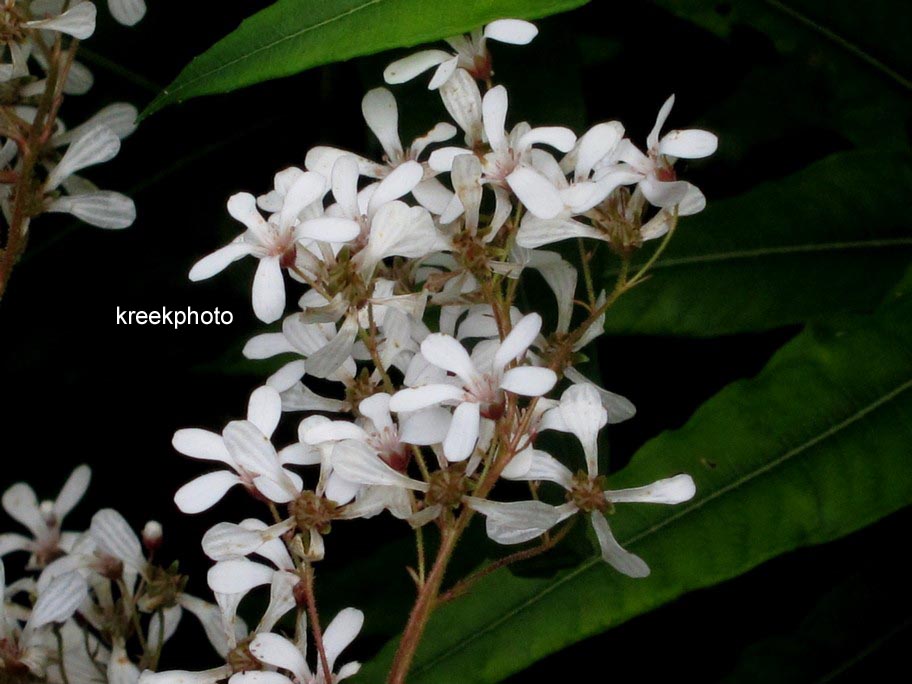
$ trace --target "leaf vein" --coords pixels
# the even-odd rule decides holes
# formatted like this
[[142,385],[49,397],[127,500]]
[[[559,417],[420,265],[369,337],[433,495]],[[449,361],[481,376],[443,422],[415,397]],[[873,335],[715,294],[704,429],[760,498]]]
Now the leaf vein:
[[162,96],[168,95],[173,96],[178,92],[185,89],[194,84],[240,62],[247,60],[263,51],[269,50],[280,44],[298,37],[312,31],[323,27],[357,13],[369,7],[385,1],[386,0],[369,0],[357,6],[319,22],[288,34],[222,64],[182,83],[170,91],[163,91]]

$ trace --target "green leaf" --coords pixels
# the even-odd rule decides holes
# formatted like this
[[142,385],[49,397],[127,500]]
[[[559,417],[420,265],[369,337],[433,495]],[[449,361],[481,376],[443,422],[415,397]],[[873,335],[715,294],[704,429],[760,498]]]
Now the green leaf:
[[267,80],[295,74],[312,67],[396,48],[412,46],[460,34],[499,18],[537,18],[578,7],[588,0],[475,0],[464,2],[439,3],[428,0],[278,0],[274,4],[244,20],[238,28],[192,61],[164,91],[143,112],[144,117],[168,105],[202,95],[227,92]]
[[[912,259],[912,229],[908,215],[907,193],[912,184],[912,158],[905,154],[859,151],[832,155],[785,179],[769,182],[739,197],[710,202],[707,210],[693,217],[683,217],[666,253],[658,261],[649,280],[623,296],[607,315],[606,328],[611,333],[709,336],[766,329],[801,322],[841,312],[873,310]],[[605,281],[613,281],[614,274],[608,271]]]
[[[430,622],[409,681],[418,684],[447,680],[447,673],[458,672],[460,683],[495,682],[574,642],[620,624],[690,591],[730,579],[781,553],[838,538],[912,503],[909,447],[912,432],[912,302],[905,284],[891,303],[873,315],[811,326],[782,348],[756,378],[732,384],[702,406],[682,429],[660,435],[638,451],[630,465],[611,480],[613,488],[643,484],[680,472],[691,472],[697,484],[697,497],[682,506],[621,506],[611,522],[619,541],[651,564],[652,576],[635,581],[610,570],[598,557],[548,578],[521,578],[502,570],[491,574],[466,597],[441,607]],[[377,682],[395,646],[391,643],[366,670],[366,680]]]
[[898,141],[909,141],[907,122],[912,109],[912,53],[908,49],[908,36],[912,30],[912,12],[908,3],[897,0],[870,0],[862,13],[853,2],[830,2],[826,0],[732,0],[726,3],[715,0],[657,0],[658,4],[675,14],[723,37],[732,37],[736,31],[761,31],[791,63],[809,68],[833,95],[818,105],[821,114],[833,120],[839,129],[858,145],[883,144],[894,147]]

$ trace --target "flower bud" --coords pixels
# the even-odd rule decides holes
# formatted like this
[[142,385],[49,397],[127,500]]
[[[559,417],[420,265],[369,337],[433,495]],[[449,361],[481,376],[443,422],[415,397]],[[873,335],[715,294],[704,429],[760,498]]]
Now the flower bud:
[[160,523],[151,519],[145,525],[142,531],[142,542],[147,551],[151,553],[157,550],[161,545],[163,537],[163,529]]

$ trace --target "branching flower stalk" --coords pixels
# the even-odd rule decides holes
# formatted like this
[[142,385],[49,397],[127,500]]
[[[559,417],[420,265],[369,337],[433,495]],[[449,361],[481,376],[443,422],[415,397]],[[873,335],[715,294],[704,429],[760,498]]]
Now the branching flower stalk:
[[[453,51],[429,50],[398,60],[384,71],[388,84],[400,83],[432,69],[431,85],[455,123],[441,122],[407,146],[399,138],[397,101],[386,87],[369,91],[361,111],[384,151],[380,162],[334,147],[316,146],[305,156],[304,167],[281,170],[266,194],[237,193],[228,200],[228,213],[245,227],[237,239],[194,264],[191,280],[210,278],[244,256],[258,259],[252,290],[253,311],[270,329],[248,341],[243,353],[252,360],[291,355],[250,397],[245,418],[231,421],[218,433],[198,428],[179,429],[172,440],[176,451],[216,466],[177,490],[174,503],[187,515],[206,512],[237,486],[262,507],[262,517],[221,519],[203,536],[202,550],[214,563],[206,578],[216,604],[185,595],[185,579],[153,555],[162,530],[144,532],[147,555],[121,517],[103,510],[82,536],[60,533],[60,521],[81,485],[64,487],[66,505],[41,504],[20,484],[3,496],[4,508],[34,534],[0,536],[0,555],[25,550],[37,575],[35,601],[18,603],[0,636],[0,662],[64,684],[77,684],[79,668],[130,684],[334,684],[359,672],[359,663],[336,664],[341,652],[357,637],[366,616],[348,607],[326,624],[318,610],[316,569],[331,549],[333,527],[354,519],[391,515],[415,530],[415,599],[387,677],[394,684],[405,683],[434,608],[469,592],[488,574],[554,549],[585,518],[607,566],[634,579],[650,574],[647,562],[619,546],[608,521],[629,503],[668,505],[689,500],[696,491],[690,475],[675,473],[640,487],[615,490],[599,467],[597,437],[604,427],[633,417],[631,402],[599,386],[578,368],[618,299],[645,281],[675,233],[680,219],[701,210],[706,202],[698,188],[676,176],[676,159],[706,157],[716,149],[716,136],[701,130],[662,131],[674,98],[666,100],[642,152],[626,137],[619,121],[600,122],[579,136],[564,126],[508,125],[508,91],[495,81],[490,41],[526,45],[538,31],[528,22],[506,19],[448,42]],[[198,615],[219,657],[208,671],[157,670],[163,644],[174,632],[181,609]],[[460,579],[447,576],[454,555],[471,552],[461,541],[466,530],[478,521],[495,543],[521,547]],[[582,452],[558,458],[539,448],[542,431],[564,433]],[[261,587],[270,599],[257,625],[246,625],[237,610]],[[604,242],[618,264],[614,282],[591,269],[595,248]],[[299,413],[296,441],[277,449],[272,438],[284,417]],[[79,598],[52,613],[42,608],[57,581]],[[528,482],[529,497],[504,501],[504,481]],[[300,288],[294,312],[286,312],[286,276]],[[310,389],[311,378],[336,389],[325,396]],[[529,271],[548,289],[530,296]],[[62,644],[31,643],[42,632],[62,639]],[[646,242],[662,239],[647,257],[638,255]],[[519,310],[531,298],[536,311]]]
[[[84,94],[92,86],[93,76],[76,58],[80,42],[94,34],[96,11],[94,3],[78,0],[0,0],[0,206],[5,224],[0,232],[0,299],[5,292],[11,273],[26,248],[32,220],[41,214],[51,212],[69,213],[92,225],[112,229],[128,227],[136,219],[132,200],[118,193],[101,190],[75,173],[81,169],[112,159],[119,149],[120,139],[132,132],[137,113],[133,106],[121,102],[106,107],[82,124],[68,131],[57,115],[66,96]],[[108,5],[117,20],[128,25],[136,23],[146,10],[142,0],[111,0]]]

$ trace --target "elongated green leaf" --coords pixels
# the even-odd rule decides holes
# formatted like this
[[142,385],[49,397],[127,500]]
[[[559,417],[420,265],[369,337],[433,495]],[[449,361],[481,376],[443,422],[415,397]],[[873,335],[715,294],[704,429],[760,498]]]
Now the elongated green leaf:
[[294,74],[312,67],[394,48],[411,46],[460,34],[498,18],[537,18],[583,5],[588,0],[475,0],[464,2],[439,3],[428,0],[279,0],[271,6],[249,17],[234,31],[192,61],[164,91],[152,102],[142,115],[146,116],[167,105],[201,95],[226,92],[264,81]]
[[713,203],[700,215],[682,218],[676,235],[649,280],[620,299],[605,321],[609,332],[708,336],[766,329],[848,311],[871,311],[901,274],[912,256],[912,225],[908,213],[907,196],[912,184],[912,158],[906,155],[869,152],[851,152],[834,155],[780,181],[767,183],[744,195]]
[[730,36],[737,30],[762,32],[791,63],[806,66],[831,93],[830,101],[819,103],[820,115],[832,120],[842,132],[859,145],[882,144],[894,147],[898,141],[908,141],[907,119],[912,109],[912,53],[908,49],[908,36],[912,28],[912,6],[901,0],[872,0],[866,3],[864,12],[859,12],[856,3],[825,0],[733,0],[721,3],[716,0],[656,0],[671,12],[721,36]]
[[[626,506],[611,519],[618,540],[652,564],[650,578],[633,580],[615,573],[597,557],[551,578],[521,578],[499,570],[483,580],[469,596],[441,607],[429,624],[410,683],[448,681],[447,673],[458,672],[460,683],[494,682],[579,639],[619,624],[691,590],[722,582],[790,549],[838,538],[912,502],[909,443],[912,438],[912,321],[909,288],[902,287],[903,295],[875,315],[812,326],[781,349],[755,379],[734,383],[704,405],[682,429],[662,435],[646,444],[611,484],[618,487],[644,483],[685,470],[695,476],[698,494],[691,502],[673,507]],[[391,644],[367,671],[367,680],[377,682],[393,648]]]

